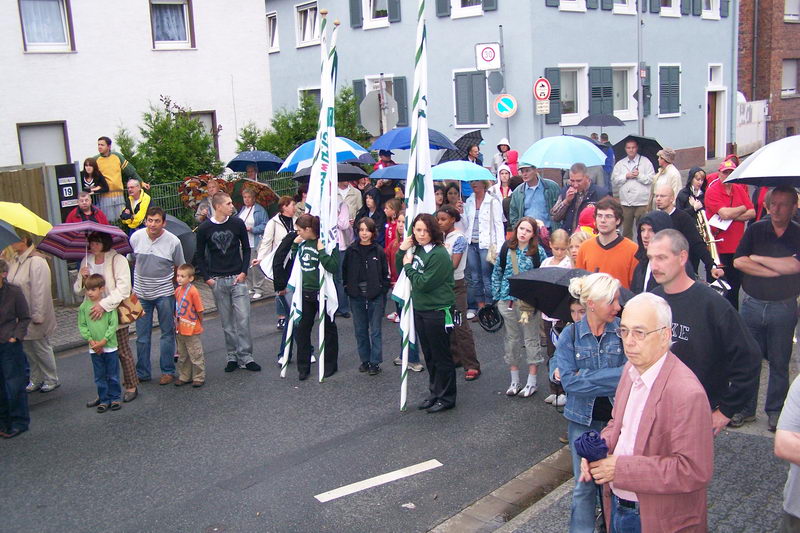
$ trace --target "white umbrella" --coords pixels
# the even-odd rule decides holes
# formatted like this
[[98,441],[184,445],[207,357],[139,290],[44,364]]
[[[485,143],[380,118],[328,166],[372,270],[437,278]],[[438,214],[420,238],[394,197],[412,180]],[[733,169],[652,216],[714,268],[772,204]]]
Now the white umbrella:
[[795,135],[767,144],[748,157],[725,179],[725,184],[730,182],[769,187],[783,185],[800,186],[800,135]]

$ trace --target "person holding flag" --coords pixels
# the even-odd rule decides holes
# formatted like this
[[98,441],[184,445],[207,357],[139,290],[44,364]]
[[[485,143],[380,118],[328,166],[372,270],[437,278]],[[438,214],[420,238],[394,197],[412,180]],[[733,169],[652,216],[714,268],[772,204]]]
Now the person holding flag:
[[404,240],[396,257],[396,268],[403,271],[411,286],[410,296],[414,304],[414,328],[419,337],[429,375],[429,396],[417,407],[430,413],[436,413],[456,407],[456,371],[450,348],[450,335],[454,327],[452,315],[455,303],[453,268],[449,254],[443,244],[443,235],[433,214],[421,213],[413,220],[413,233]]

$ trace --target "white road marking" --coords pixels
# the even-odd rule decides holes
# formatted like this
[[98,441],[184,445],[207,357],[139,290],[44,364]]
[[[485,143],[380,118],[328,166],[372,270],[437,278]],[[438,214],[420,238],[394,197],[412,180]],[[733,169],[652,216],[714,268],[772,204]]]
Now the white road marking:
[[443,466],[438,460],[433,459],[414,465],[410,466],[384,474],[348,485],[326,492],[314,496],[319,502],[324,503],[345,496],[367,489],[394,481]]

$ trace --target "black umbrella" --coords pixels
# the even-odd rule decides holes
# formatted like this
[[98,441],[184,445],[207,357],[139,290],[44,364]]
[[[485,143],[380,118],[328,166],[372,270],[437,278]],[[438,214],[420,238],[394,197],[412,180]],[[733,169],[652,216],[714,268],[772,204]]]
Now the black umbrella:
[[[342,163],[337,164],[338,181],[342,182],[358,180],[369,175],[365,171],[358,167],[350,164]],[[293,179],[302,182],[309,181],[312,167],[308,167],[295,173]]]
[[[553,318],[557,318],[566,322],[572,322],[569,308],[572,298],[568,290],[569,283],[574,278],[589,275],[588,271],[576,268],[571,269],[553,268],[538,268],[513,276],[509,280],[509,294],[526,302]],[[621,286],[620,304],[622,304],[633,297],[633,293]]]
[[262,151],[254,150],[240,153],[227,164],[227,167],[236,172],[245,172],[248,165],[256,165],[259,172],[263,172],[277,170],[284,161],[268,151]]
[[579,126],[595,126],[601,128],[615,126],[624,126],[624,122],[617,118],[616,116],[607,114],[597,114],[593,115],[589,115],[577,124]]
[[613,145],[616,160],[618,161],[626,157],[625,145],[628,140],[635,140],[639,143],[638,153],[652,162],[654,169],[658,169],[658,163],[657,152],[663,148],[661,144],[655,139],[650,137],[645,137],[634,135],[629,135]]
[[603,143],[598,140],[593,140],[590,136],[575,134],[565,134],[563,135],[579,138],[590,142],[603,152],[605,152],[605,150],[608,146],[604,143]]
[[185,261],[190,264],[195,254],[196,246],[196,236],[192,229],[184,222],[174,216],[167,214],[166,217],[165,229],[176,236],[181,242]]
[[439,164],[450,161],[455,161],[464,160],[467,158],[469,147],[473,145],[479,145],[484,141],[480,130],[476,130],[467,133],[459,138],[454,143],[457,148],[457,150],[448,149],[443,153],[438,162]]

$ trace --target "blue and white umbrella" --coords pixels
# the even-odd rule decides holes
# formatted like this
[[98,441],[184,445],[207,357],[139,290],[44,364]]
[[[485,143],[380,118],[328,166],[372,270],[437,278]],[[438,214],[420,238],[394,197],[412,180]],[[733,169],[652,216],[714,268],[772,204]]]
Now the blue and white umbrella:
[[373,179],[400,180],[405,181],[407,176],[408,168],[408,164],[398,164],[382,168],[375,171],[369,177]]
[[607,156],[590,142],[576,137],[562,135],[540,139],[529,148],[519,159],[520,166],[524,163],[540,168],[548,168],[567,169],[576,163],[584,163],[587,167],[592,166],[604,165]]
[[492,173],[487,169],[474,163],[466,161],[449,161],[432,167],[432,179],[435,181],[454,180],[461,181],[471,181],[484,180],[493,182],[497,180]]
[[[368,151],[353,141],[344,137],[336,137],[333,145],[338,163],[351,162],[365,163],[367,164],[375,162],[374,158],[370,155]],[[289,154],[278,172],[290,172],[294,173],[301,169],[311,167],[313,160],[315,149],[315,140],[311,140],[303,144]]]
[[[393,129],[384,134],[374,141],[368,149],[372,150],[411,149],[411,127],[403,127]],[[442,133],[429,128],[429,145],[430,149],[445,149],[458,150],[457,146],[453,143]]]

